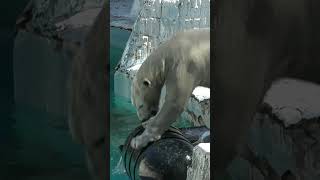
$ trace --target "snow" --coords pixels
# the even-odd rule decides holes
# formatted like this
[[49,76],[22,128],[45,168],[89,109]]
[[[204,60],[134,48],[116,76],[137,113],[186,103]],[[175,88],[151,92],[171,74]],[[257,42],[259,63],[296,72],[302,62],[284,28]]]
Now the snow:
[[202,101],[206,99],[210,99],[210,88],[199,86],[195,88],[193,92],[193,95],[200,101]]
[[206,152],[210,152],[210,143],[200,143],[198,146],[201,148]]

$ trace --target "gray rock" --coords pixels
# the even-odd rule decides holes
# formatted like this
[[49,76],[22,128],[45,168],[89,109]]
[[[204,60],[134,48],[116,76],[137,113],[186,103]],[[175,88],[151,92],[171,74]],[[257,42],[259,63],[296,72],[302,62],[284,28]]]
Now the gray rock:
[[[288,172],[290,172],[301,179],[308,180],[316,180],[320,178],[320,140],[320,108],[319,104],[320,100],[320,86],[306,82],[290,79],[284,79],[275,82],[267,94],[264,101],[265,103],[263,109],[257,114],[249,136],[249,144],[253,151],[261,157],[266,159],[267,162],[280,176]],[[264,179],[260,171],[243,160],[238,158],[232,163],[231,171],[235,178],[239,180],[262,180]]]
[[191,167],[188,168],[187,175],[187,180],[210,180],[210,143],[200,143],[199,145],[195,146],[193,150],[192,161]]
[[101,10],[101,8],[91,8],[93,9],[84,10],[70,17],[63,19],[55,24],[56,29],[55,33],[59,36],[51,37],[35,32],[31,20],[24,23],[28,24],[29,28],[20,28],[15,39],[14,56],[15,101],[19,104],[32,105],[40,109],[46,110],[47,112],[57,114],[63,117],[67,117],[68,92],[67,94],[68,80],[71,74],[70,71],[73,59],[79,52],[81,46],[85,46],[87,37],[96,17]]

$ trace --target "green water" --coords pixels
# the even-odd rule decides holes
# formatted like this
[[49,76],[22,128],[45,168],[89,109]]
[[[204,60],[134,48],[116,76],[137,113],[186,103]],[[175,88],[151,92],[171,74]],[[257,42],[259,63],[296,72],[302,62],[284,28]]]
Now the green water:
[[123,165],[120,159],[119,145],[123,144],[130,131],[136,127],[139,122],[134,108],[128,99],[116,96],[114,96],[114,89],[113,83],[115,68],[122,55],[124,49],[127,41],[130,35],[130,31],[123,30],[116,28],[111,28],[110,33],[110,69],[111,67],[110,76],[110,124],[110,179],[113,180],[129,180],[125,173]]
[[139,122],[134,109],[128,101],[119,97],[114,97],[113,100],[110,117],[111,117],[110,126],[111,126],[110,131],[110,138],[111,142],[110,147],[110,180],[125,180],[129,179],[126,174],[123,165],[123,163],[120,159],[121,155],[118,147],[125,142],[126,138],[131,131],[137,126]]
[[11,124],[8,126],[6,131],[8,143],[3,146],[0,163],[1,164],[0,179],[7,180],[57,180],[55,179],[64,180],[77,179],[85,180],[89,179],[89,176],[85,160],[84,152],[81,145],[75,144],[72,140],[66,124],[66,119],[61,118],[43,111],[29,107],[16,105],[15,111],[11,116]]

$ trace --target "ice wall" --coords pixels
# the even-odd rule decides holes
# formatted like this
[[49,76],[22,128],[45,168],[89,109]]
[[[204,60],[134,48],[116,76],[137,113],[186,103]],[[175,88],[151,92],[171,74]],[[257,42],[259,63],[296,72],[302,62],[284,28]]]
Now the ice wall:
[[131,8],[130,13],[131,16],[136,17],[139,13],[141,9],[141,5],[139,4],[143,1],[141,0],[134,0],[134,1]]
[[187,29],[204,28],[208,28],[210,25],[210,0],[144,0],[142,4],[143,6],[134,25],[132,33],[129,39],[119,65],[117,69],[119,70],[123,69],[127,69],[143,62],[152,51],[155,48],[162,42],[169,38],[178,31],[182,31]]

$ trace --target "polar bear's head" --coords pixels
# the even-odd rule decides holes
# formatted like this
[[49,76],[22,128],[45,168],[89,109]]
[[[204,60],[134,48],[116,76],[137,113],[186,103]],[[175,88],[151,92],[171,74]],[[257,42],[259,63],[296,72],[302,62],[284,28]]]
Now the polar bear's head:
[[155,85],[152,81],[147,78],[140,78],[136,76],[135,76],[132,83],[131,90],[131,100],[132,104],[136,107],[137,111],[138,118],[142,121],[145,121],[152,117],[156,115],[158,111],[161,91],[161,87]]

